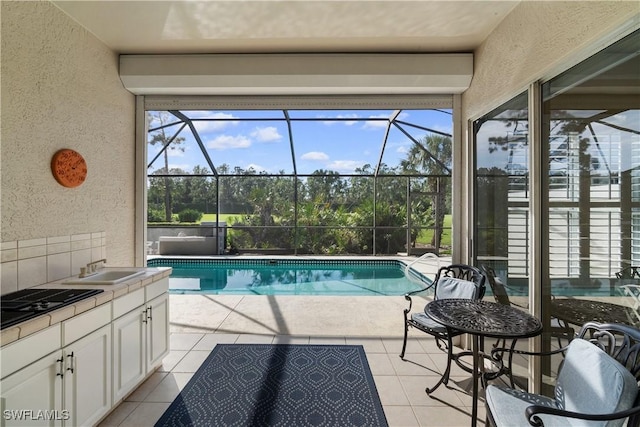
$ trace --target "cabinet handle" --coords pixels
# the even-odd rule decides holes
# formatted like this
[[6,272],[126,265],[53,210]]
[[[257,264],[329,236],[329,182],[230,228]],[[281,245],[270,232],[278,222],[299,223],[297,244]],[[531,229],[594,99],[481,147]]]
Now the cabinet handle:
[[56,376],[64,377],[63,371],[64,369],[63,364],[64,360],[61,356],[61,358],[56,360],[56,362],[60,364],[60,371],[56,373]]
[[73,375],[74,371],[74,352],[71,352],[71,354],[66,356],[68,357],[66,358],[71,358],[71,360],[67,369],[67,371],[70,371]]
[[147,318],[148,320],[152,320],[152,306],[148,306],[147,309]]
[[148,316],[147,311],[147,309],[146,309],[141,312],[142,314],[142,321],[143,323],[147,323]]

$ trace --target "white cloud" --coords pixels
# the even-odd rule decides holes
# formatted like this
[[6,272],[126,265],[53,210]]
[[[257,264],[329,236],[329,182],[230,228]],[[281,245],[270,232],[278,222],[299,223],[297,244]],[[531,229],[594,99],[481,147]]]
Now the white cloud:
[[[322,122],[322,123],[326,125],[331,125],[339,123],[348,126],[354,125],[358,122],[354,120],[326,120]],[[353,113],[351,114],[345,114],[347,115],[340,114],[336,116],[335,117],[335,118],[342,119],[347,119],[351,118],[355,119],[359,117],[358,114]]]
[[[228,127],[238,125],[239,122],[234,120],[230,121],[225,120],[223,121],[194,121],[193,123],[199,134],[217,131],[221,131]],[[195,118],[227,119],[237,118],[231,114],[225,113],[218,113],[210,114],[210,112],[203,112],[203,114],[197,114],[199,112],[194,112],[195,114],[190,114],[190,117]]]
[[365,162],[353,160],[337,160],[328,164],[327,167],[328,169],[337,171],[342,172],[351,172],[355,171],[355,169],[363,166]]
[[303,154],[300,159],[306,160],[310,160],[319,161],[327,160],[330,158],[329,157],[326,153],[322,152],[310,152]]
[[366,121],[364,125],[363,124],[363,129],[378,129],[385,128],[388,124],[388,120],[389,116],[384,114],[380,114],[382,115],[373,115],[368,117],[371,119],[386,119],[384,120],[372,120]]
[[260,165],[256,164],[251,163],[253,164],[250,164],[245,167],[245,170],[249,170],[252,169],[257,172],[266,171],[268,170]]
[[282,139],[282,135],[280,135],[276,127],[259,127],[254,130],[250,135],[258,141],[261,142],[270,142],[277,141]]
[[226,135],[221,135],[207,142],[206,146],[211,149],[222,150],[238,148],[246,148],[251,146],[251,140],[245,136],[241,135],[236,136]]
[[170,145],[166,150],[167,152],[168,157],[184,157],[185,155],[186,147],[182,147],[178,146],[174,149],[172,149]]
[[433,130],[447,134],[452,134],[452,127],[450,126],[437,125],[433,126],[426,126],[429,128]]
[[408,144],[401,144],[403,145],[399,145],[396,149],[396,152],[400,154],[405,154],[409,153],[410,150]]

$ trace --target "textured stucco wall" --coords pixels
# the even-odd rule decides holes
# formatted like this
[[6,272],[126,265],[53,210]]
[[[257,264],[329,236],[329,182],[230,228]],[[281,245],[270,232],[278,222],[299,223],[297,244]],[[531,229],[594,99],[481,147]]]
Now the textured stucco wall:
[[[8,2],[1,3],[1,164],[1,241],[5,242],[45,237],[106,231],[106,249],[109,265],[125,265],[134,263],[134,96],[123,88],[118,75],[118,56],[49,2]],[[51,156],[60,148],[71,148],[81,152],[88,164],[88,177],[83,185],[74,189],[64,188],[55,181],[50,171]]]
[[526,89],[530,83],[545,77],[550,77],[583,59],[579,55],[592,54],[604,46],[594,45],[632,19],[640,23],[640,1],[609,1],[522,1],[490,35],[474,54],[474,74],[470,87],[462,96],[463,118],[477,118]]

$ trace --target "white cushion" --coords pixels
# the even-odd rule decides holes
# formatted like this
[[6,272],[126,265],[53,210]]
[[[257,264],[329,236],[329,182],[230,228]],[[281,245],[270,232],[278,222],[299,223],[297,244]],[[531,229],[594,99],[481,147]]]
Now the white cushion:
[[[529,425],[524,412],[527,407],[536,404],[575,412],[597,414],[608,414],[625,410],[633,406],[638,390],[637,380],[626,368],[595,345],[583,339],[575,339],[570,344],[557,381],[554,399],[500,386],[491,385],[486,388],[486,402],[498,427],[525,426]],[[610,427],[623,426],[625,419],[597,422],[541,414],[540,416],[546,427],[556,426],[589,427],[603,426]]]
[[[501,386],[492,385],[488,386],[485,392],[486,402],[490,409],[494,420],[498,427],[506,427],[529,426],[525,413],[527,407],[534,405],[546,406],[555,408],[555,401],[547,397],[528,393],[524,391]],[[565,427],[569,425],[566,419],[554,416],[544,415],[540,415],[545,427]]]
[[[633,406],[638,390],[638,385],[636,379],[627,369],[597,346],[583,339],[575,339],[570,344],[565,359],[558,377],[555,392],[556,404],[559,408],[571,411],[586,413],[611,413],[629,409]],[[622,425],[623,419],[617,423],[603,424],[601,425]]]
[[415,322],[423,326],[424,327],[443,334],[447,332],[446,327],[442,324],[437,322],[430,317],[423,313],[413,313],[410,318]]
[[477,298],[478,291],[478,287],[475,282],[457,278],[449,277],[442,277],[438,279],[435,291],[435,299],[450,299],[454,298],[467,299],[473,299]]

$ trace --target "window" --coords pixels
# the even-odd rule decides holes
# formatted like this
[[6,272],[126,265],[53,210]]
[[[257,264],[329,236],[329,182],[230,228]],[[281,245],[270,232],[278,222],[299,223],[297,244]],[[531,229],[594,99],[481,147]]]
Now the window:
[[[450,251],[450,198],[452,113],[450,109],[360,109],[338,110],[299,109],[151,110],[147,112],[148,140],[148,241],[158,241],[161,233],[197,235],[211,231],[201,226],[202,221],[226,225],[226,248],[241,251],[281,251],[285,253],[324,253],[391,254],[429,250],[437,252]],[[199,217],[191,225],[182,219],[190,212]]]

